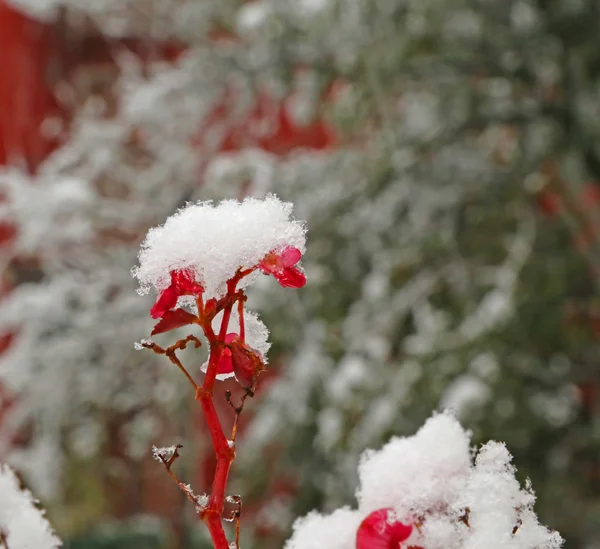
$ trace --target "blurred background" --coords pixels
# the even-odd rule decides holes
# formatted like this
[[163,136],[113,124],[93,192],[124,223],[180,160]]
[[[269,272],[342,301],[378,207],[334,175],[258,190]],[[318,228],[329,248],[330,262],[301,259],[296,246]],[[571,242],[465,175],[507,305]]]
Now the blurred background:
[[[193,510],[149,452],[150,445],[184,444],[177,472],[199,492],[207,488],[215,466],[202,421],[186,385],[166,359],[135,350],[133,343],[149,335],[152,296],[138,297],[130,272],[144,233],[188,201],[276,194],[296,204],[296,216],[309,222],[309,248],[303,261],[309,283],[300,291],[285,290],[266,277],[253,290],[250,303],[271,330],[270,370],[244,419],[230,491],[243,494],[242,545],[246,548],[280,549],[295,517],[315,508],[325,511],[354,502],[357,463],[362,450],[378,447],[392,435],[413,434],[433,410],[449,406],[473,433],[474,441],[505,440],[523,479],[532,478],[541,522],[561,531],[568,549],[599,549],[600,529],[600,2],[593,0],[219,0],[0,0],[0,458],[17,467],[25,483],[37,494],[68,549],[182,549],[211,546]],[[196,377],[203,358],[198,350],[183,357]]]

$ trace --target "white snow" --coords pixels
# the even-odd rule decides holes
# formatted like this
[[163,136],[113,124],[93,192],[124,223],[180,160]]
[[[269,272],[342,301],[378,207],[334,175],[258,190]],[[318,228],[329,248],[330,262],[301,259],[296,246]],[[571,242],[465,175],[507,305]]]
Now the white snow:
[[[159,291],[164,290],[170,283],[170,271],[178,269],[190,269],[195,272],[198,282],[202,284],[207,298],[224,295],[226,283],[240,267],[246,269],[253,267],[270,252],[279,251],[288,246],[296,247],[304,254],[306,230],[304,224],[291,218],[292,204],[281,202],[275,195],[271,194],[262,200],[247,198],[242,202],[227,200],[215,205],[210,202],[200,202],[186,206],[167,219],[164,225],[150,229],[139,253],[139,266],[131,272],[140,281],[140,293],[145,294],[153,286]],[[251,282],[252,277],[246,277],[239,286],[243,287]]]
[[160,462],[167,461],[173,456],[177,449],[177,446],[164,447],[160,447],[152,446],[152,454],[154,459]]
[[21,489],[17,478],[13,471],[6,465],[0,464],[0,531],[6,538],[7,546],[11,549],[55,549],[61,546],[61,542],[52,530],[48,522],[44,517],[44,512],[36,507],[36,501],[28,490]]
[[342,508],[327,516],[314,512],[296,521],[293,533],[284,549],[354,549],[357,527],[365,517],[375,510],[391,507],[400,521],[416,525],[405,546],[420,546],[431,549],[560,549],[562,537],[539,524],[533,509],[535,497],[529,484],[523,490],[515,477],[515,469],[510,463],[512,457],[503,443],[489,442],[480,449],[473,462],[470,435],[449,412],[432,416],[413,437],[395,437],[380,450],[364,452],[359,467],[360,488],[357,492],[358,506],[356,510]]

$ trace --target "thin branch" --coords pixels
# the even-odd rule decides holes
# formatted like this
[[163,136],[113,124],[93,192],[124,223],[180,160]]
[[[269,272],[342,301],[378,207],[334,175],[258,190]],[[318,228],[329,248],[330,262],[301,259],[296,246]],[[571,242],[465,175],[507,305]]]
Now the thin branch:
[[240,406],[235,406],[231,399],[231,391],[227,390],[225,393],[225,399],[234,410],[235,414],[232,431],[231,440],[235,441],[237,433],[239,418],[244,408],[246,399],[249,397],[252,398],[254,395],[254,387],[250,388],[245,388],[245,391],[241,398]]
[[180,481],[176,475],[172,471],[171,467],[174,462],[179,456],[178,451],[183,445],[177,444],[171,457],[167,461],[163,456],[159,454],[158,457],[165,467],[169,475],[176,483],[186,496],[195,506],[197,514],[199,513],[206,507],[201,500],[201,496],[196,496],[190,486]]
[[232,511],[229,518],[225,519],[226,521],[235,523],[235,544],[237,549],[239,549],[240,523],[242,511],[242,500],[240,495],[235,495],[231,496],[227,496],[226,501],[237,506]]
[[5,549],[9,549],[7,538],[6,533],[5,535],[4,531],[0,530],[0,548]]
[[195,389],[197,391],[198,386],[194,380],[176,356],[176,351],[185,349],[189,342],[194,342],[195,349],[201,347],[201,341],[196,337],[192,335],[188,335],[185,339],[179,341],[173,345],[165,349],[162,348],[153,342],[146,342],[142,343],[143,347],[153,350],[157,354],[166,355],[182,372]]

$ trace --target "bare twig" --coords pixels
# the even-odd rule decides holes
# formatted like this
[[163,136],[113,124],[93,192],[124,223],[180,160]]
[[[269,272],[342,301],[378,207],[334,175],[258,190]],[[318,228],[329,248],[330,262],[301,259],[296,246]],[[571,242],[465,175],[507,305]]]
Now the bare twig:
[[153,342],[146,342],[142,343],[143,347],[153,350],[156,354],[166,355],[182,372],[195,389],[197,390],[198,386],[176,355],[176,351],[185,349],[188,343],[194,342],[195,349],[201,347],[201,342],[195,335],[189,335],[184,339],[180,340],[173,345],[165,349],[164,349]]
[[235,406],[231,399],[232,396],[231,391],[227,390],[225,393],[225,399],[234,410],[235,414],[232,430],[231,440],[235,441],[238,426],[239,418],[244,408],[245,402],[248,397],[252,398],[254,395],[254,387],[250,388],[245,388],[245,392],[241,397],[241,401],[239,406]]
[[[171,467],[174,462],[179,456],[178,450],[184,446],[177,444],[171,457],[168,460],[158,453],[158,457],[165,467],[169,475],[176,483],[186,496],[195,506],[197,514],[199,513],[205,508],[206,504],[203,500],[203,496],[199,496],[194,493],[190,485],[186,484],[179,480],[177,476],[172,471]],[[206,501],[208,498],[205,495]]]
[[229,522],[235,522],[235,544],[237,549],[239,548],[240,523],[242,511],[242,500],[240,495],[234,495],[226,497],[226,501],[233,504],[237,506],[230,514],[229,518],[225,519]]

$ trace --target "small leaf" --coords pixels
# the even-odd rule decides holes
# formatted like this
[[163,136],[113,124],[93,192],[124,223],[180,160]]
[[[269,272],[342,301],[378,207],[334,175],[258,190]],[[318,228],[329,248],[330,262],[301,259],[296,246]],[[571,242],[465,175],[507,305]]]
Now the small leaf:
[[179,308],[172,311],[167,311],[162,318],[154,327],[151,333],[152,336],[172,330],[195,322],[197,318],[196,316],[181,308]]

